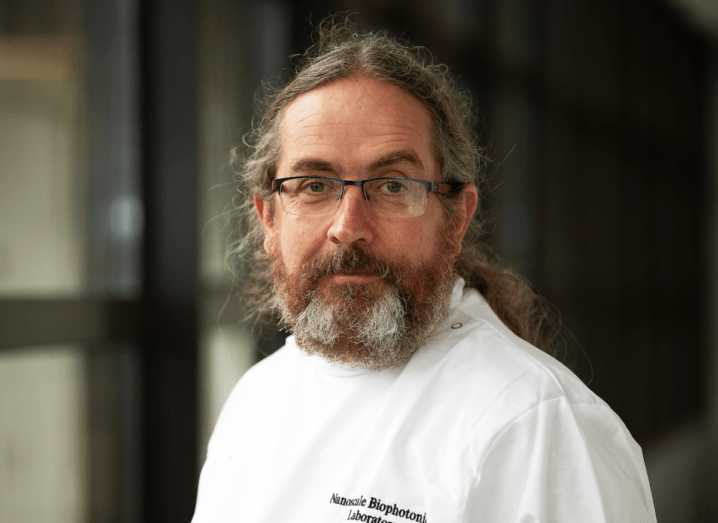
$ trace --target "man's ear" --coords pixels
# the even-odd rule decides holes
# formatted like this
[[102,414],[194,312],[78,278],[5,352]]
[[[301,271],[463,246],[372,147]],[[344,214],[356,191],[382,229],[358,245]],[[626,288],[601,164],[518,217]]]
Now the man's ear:
[[460,252],[462,241],[472,219],[478,203],[478,191],[475,185],[470,184],[464,186],[458,199],[454,202],[457,210],[457,214],[455,218],[456,228],[457,254]]
[[264,243],[265,251],[269,252],[268,249],[269,244],[274,233],[274,214],[271,202],[268,201],[261,198],[255,194],[253,198],[256,211],[265,234],[265,238]]

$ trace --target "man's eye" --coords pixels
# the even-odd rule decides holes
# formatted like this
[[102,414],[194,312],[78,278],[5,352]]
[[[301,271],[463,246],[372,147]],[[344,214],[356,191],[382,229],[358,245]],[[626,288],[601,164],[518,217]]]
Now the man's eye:
[[315,181],[309,183],[305,185],[304,190],[313,193],[318,193],[324,191],[326,188],[326,184],[322,182]]
[[389,181],[381,185],[382,190],[391,193],[396,193],[400,192],[406,188],[403,183],[396,181]]

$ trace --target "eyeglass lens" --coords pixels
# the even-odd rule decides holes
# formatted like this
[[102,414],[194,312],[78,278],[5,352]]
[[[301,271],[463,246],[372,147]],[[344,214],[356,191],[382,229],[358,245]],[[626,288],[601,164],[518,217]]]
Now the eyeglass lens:
[[[374,214],[384,217],[411,217],[423,214],[427,199],[427,191],[425,186],[415,181],[399,179],[377,179],[364,184],[365,200]],[[302,216],[316,216],[330,214],[338,206],[341,193],[341,183],[329,179],[308,177],[289,180],[283,182],[280,189],[280,198],[282,207],[286,213]],[[351,186],[347,186],[344,191],[351,190]]]

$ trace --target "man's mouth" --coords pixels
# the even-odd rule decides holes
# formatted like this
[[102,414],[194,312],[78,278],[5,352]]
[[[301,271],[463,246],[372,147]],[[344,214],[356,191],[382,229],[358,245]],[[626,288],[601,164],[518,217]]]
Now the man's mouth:
[[364,274],[357,273],[353,274],[333,274],[326,276],[328,278],[332,281],[336,283],[366,283],[378,279],[379,277],[375,275],[370,275]]
[[316,286],[322,287],[338,285],[354,285],[358,286],[371,285],[379,281],[389,285],[396,285],[401,280],[400,273],[373,255],[357,248],[350,251],[343,251],[339,250],[315,260],[305,266],[303,280],[309,284],[309,289]]

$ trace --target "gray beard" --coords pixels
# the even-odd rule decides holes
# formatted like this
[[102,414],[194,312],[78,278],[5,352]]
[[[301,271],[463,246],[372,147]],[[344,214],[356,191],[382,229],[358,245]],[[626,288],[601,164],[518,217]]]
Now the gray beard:
[[419,318],[410,317],[408,300],[401,296],[397,287],[387,283],[383,293],[378,298],[365,296],[360,287],[347,284],[343,287],[340,300],[326,300],[322,294],[313,290],[307,293],[308,306],[296,314],[292,313],[280,294],[275,292],[275,303],[281,314],[284,323],[294,334],[301,349],[311,355],[319,355],[331,363],[371,370],[379,370],[393,367],[408,360],[427,340],[433,332],[449,315],[453,282],[453,269],[446,267],[442,278],[432,293],[419,304],[413,304],[422,310]]

